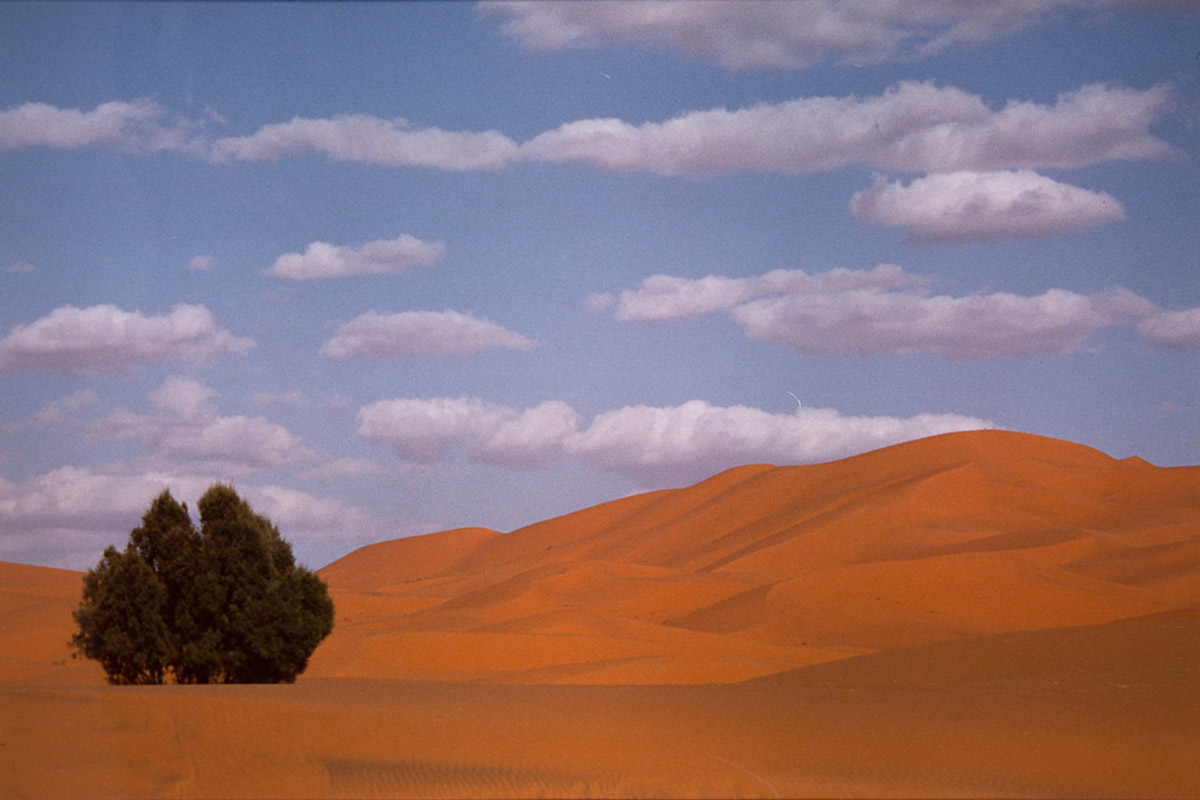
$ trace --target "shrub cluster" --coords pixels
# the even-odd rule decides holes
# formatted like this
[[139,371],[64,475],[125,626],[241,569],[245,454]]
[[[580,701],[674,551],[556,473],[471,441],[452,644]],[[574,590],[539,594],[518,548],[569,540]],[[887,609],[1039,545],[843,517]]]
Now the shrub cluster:
[[255,513],[231,486],[216,484],[199,499],[200,530],[196,529],[187,509],[165,491],[154,500],[122,552],[109,546],[98,565],[84,576],[82,603],[74,615],[79,629],[71,640],[78,653],[101,662],[111,684],[159,684],[170,678],[179,683],[291,683],[305,668],[312,653],[333,628],[334,609],[323,580],[295,562],[291,546],[268,519]]

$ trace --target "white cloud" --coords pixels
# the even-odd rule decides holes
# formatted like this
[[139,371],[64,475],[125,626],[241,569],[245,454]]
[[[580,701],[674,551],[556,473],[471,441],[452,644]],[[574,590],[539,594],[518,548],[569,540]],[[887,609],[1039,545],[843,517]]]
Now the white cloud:
[[573,439],[569,450],[590,465],[628,475],[653,484],[699,480],[718,471],[745,463],[806,463],[830,460],[916,438],[953,431],[991,427],[990,421],[954,414],[922,414],[907,418],[846,416],[833,409],[802,408],[791,414],[776,414],[744,406],[720,407],[696,399],[677,407],[632,406],[599,414],[588,429]]
[[[1107,3],[1076,0],[1006,0],[1002,2],[972,3],[959,0],[908,0],[902,3],[882,3],[877,0],[807,0],[781,3],[774,0],[690,0],[686,2],[572,2],[509,0],[479,4],[482,13],[507,17],[500,29],[529,50],[539,51],[578,47],[635,46],[675,51],[690,57],[712,61],[731,69],[772,68],[802,68],[826,61],[865,63],[936,54],[951,46],[983,42],[1009,35],[1057,11],[1075,8],[1098,9]],[[1113,6],[1189,8],[1189,0],[1110,0]]]
[[156,410],[168,412],[184,420],[197,420],[211,417],[216,411],[209,401],[216,396],[216,391],[193,378],[182,376],[171,376],[149,394],[149,399]]
[[[105,545],[123,546],[154,498],[165,488],[177,499],[192,505],[217,478],[201,473],[138,470],[118,465],[100,468],[65,466],[19,482],[0,478],[0,558],[83,570],[95,565]],[[237,486],[238,491],[256,511],[270,517],[288,541],[315,551],[343,552],[345,543],[377,538],[388,530],[385,524],[368,513],[337,498],[318,496],[279,485]]]
[[485,403],[478,398],[439,398],[427,399],[408,398],[378,401],[360,409],[357,416],[357,435],[365,441],[388,446],[407,460],[429,462],[447,458],[458,448],[470,458],[481,462],[519,467],[538,467],[560,458],[566,441],[575,432],[576,414],[571,407],[561,402],[553,401],[522,410]]
[[472,355],[493,348],[528,350],[537,346],[534,341],[494,323],[454,311],[440,312],[417,311],[388,314],[368,312],[340,326],[333,337],[325,342],[321,351],[325,355],[338,358],[358,357],[393,358],[457,356]]
[[800,271],[778,271],[757,277],[734,279],[710,276],[699,280],[656,275],[644,281],[639,289],[620,293],[614,314],[618,319],[643,321],[676,319],[708,313],[727,312],[753,339],[777,343],[808,353],[933,353],[952,358],[984,358],[1066,353],[1079,349],[1093,331],[1112,326],[1133,324],[1158,312],[1153,303],[1125,290],[1086,295],[1056,288],[1034,297],[1008,293],[974,294],[962,297],[929,296],[924,290],[925,279],[887,264],[868,271],[837,270],[812,277]]
[[111,305],[99,305],[83,309],[66,305],[25,326],[16,326],[0,342],[0,373],[33,371],[56,374],[86,375],[127,373],[137,366],[183,360],[205,360],[221,352],[245,353],[255,344],[251,339],[236,337],[215,325],[211,312],[203,305],[178,305],[167,315],[146,316],[138,312],[128,312]]
[[534,51],[581,47],[630,45],[678,51],[690,57],[713,61],[732,69],[806,67],[829,59],[870,62],[888,59],[920,46],[935,50],[966,35],[958,30],[976,16],[985,16],[993,36],[1018,28],[1030,12],[1028,4],[994,3],[981,6],[932,2],[892,4],[856,0],[785,2],[746,0],[737,3],[693,0],[684,2],[563,3],[559,2],[489,2],[479,6],[484,13],[507,16],[500,29]]
[[169,119],[166,111],[152,101],[141,99],[132,102],[114,101],[105,103],[90,111],[57,108],[43,103],[27,103],[0,112],[0,150],[40,147],[71,149],[93,146],[107,147],[128,152],[184,151],[195,154],[201,151],[202,146],[196,136],[198,124],[180,119]]
[[599,414],[585,431],[578,428],[576,411],[561,401],[521,410],[467,398],[403,399],[379,401],[360,409],[357,435],[366,441],[391,447],[403,459],[422,462],[445,460],[460,452],[473,461],[535,468],[569,456],[592,466],[656,484],[696,480],[737,464],[757,462],[794,463],[827,460],[921,436],[990,426],[989,421],[953,414],[922,414],[909,418],[845,416],[832,409],[802,409],[793,414],[773,414],[744,406],[716,407],[697,400],[675,407],[631,406]]
[[28,480],[15,482],[0,478],[0,517],[9,531],[15,526],[82,526],[90,520],[105,523],[128,521],[134,526],[156,494],[169,487],[174,491],[178,482],[193,487],[194,479],[164,472],[134,473],[118,469],[100,470],[86,467],[64,466]]
[[34,264],[27,262],[16,262],[10,265],[4,270],[10,274],[32,274],[38,271]]
[[1133,315],[1113,312],[1104,296],[1087,296],[1060,289],[1053,289],[1033,297],[1005,293],[977,294],[963,297],[925,296],[909,292],[853,292],[830,296],[791,295],[755,301],[734,309],[732,317],[743,325],[749,338],[781,344],[809,353],[932,353],[955,359],[1010,357],[1043,354],[1065,354],[1079,349],[1088,335],[1099,329],[1130,322]]
[[178,499],[195,499],[206,485],[205,479],[185,474],[157,471],[136,471],[118,465],[104,468],[66,466],[20,481],[0,480],[0,558],[77,569],[89,568],[95,564],[106,545],[122,546],[155,496],[168,487]]
[[314,495],[280,485],[267,485],[259,487],[245,487],[239,491],[256,512],[265,515],[278,527],[289,542],[318,542],[328,545],[330,540],[353,541],[364,538],[373,539],[386,529],[384,523],[365,511],[334,497]]
[[92,389],[81,389],[48,405],[37,412],[33,418],[36,423],[50,426],[59,425],[71,419],[75,413],[99,401],[99,397]]
[[[739,171],[803,174],[857,164],[892,171],[933,172],[1077,167],[1102,161],[1165,158],[1176,150],[1148,132],[1169,106],[1170,93],[1164,85],[1140,91],[1093,84],[1063,95],[1052,106],[1014,100],[995,111],[978,95],[930,83],[902,82],[876,97],[812,97],[733,110],[692,111],[671,120],[634,125],[618,119],[582,119],[549,130],[520,145],[499,132],[454,132],[362,115],[323,119],[301,119],[265,126],[252,135],[209,140],[192,134],[193,123],[159,124],[164,112],[152,103],[110,103],[87,113],[35,104],[0,113],[0,147],[109,145],[135,151],[180,150],[216,161],[273,159],[306,153],[324,153],[328,158],[389,166],[420,166],[451,170],[499,169],[521,160],[588,163],[600,169],[697,176]],[[339,252],[333,246],[314,242],[315,252],[288,257],[321,261]],[[665,3],[646,7],[658,15],[687,5]],[[560,4],[562,8],[607,6],[616,4]],[[323,265],[314,274],[284,275],[299,278],[324,276]],[[779,7],[804,7],[805,3],[779,3]]]
[[745,302],[761,296],[796,293],[813,294],[841,293],[858,289],[888,289],[905,287],[923,283],[925,279],[905,272],[895,265],[880,265],[870,270],[858,271],[839,268],[814,276],[800,270],[776,270],[763,275],[746,278],[730,278],[719,276],[691,279],[659,274],[644,279],[637,290],[622,292],[616,299],[615,317],[625,321],[667,321],[730,310]]
[[443,242],[428,242],[409,235],[402,235],[395,239],[374,241],[358,246],[338,246],[319,241],[309,244],[304,253],[287,253],[277,259],[267,273],[275,277],[296,280],[325,279],[364,275],[396,274],[416,267],[434,264],[444,256],[445,246]]
[[927,83],[902,82],[876,97],[812,97],[730,111],[723,109],[691,112],[665,122],[649,122],[636,126],[617,119],[593,119],[571,122],[538,136],[522,146],[528,157],[551,162],[576,161],[613,171],[648,171],[664,175],[706,175],[737,171],[751,171],[802,174],[859,164],[881,169],[925,172],[1050,167],[1076,167],[1109,160],[1163,158],[1173,153],[1171,146],[1149,134],[1149,128],[1167,108],[1168,92],[1162,87],[1140,91],[1093,84],[1061,96],[1053,107],[1014,101],[998,112],[989,108],[979,96]]
[[906,186],[878,178],[870,188],[854,195],[849,204],[852,215],[861,221],[877,225],[910,227],[914,239],[939,242],[959,242],[1011,238],[1037,238],[1125,219],[1122,204],[1110,195],[1058,182],[1029,170],[997,172],[959,172],[935,174],[916,179]]
[[212,158],[217,161],[239,160],[244,161],[274,160],[282,156],[309,153],[322,154],[336,161],[349,161],[387,166],[414,166],[456,170],[498,169],[507,165],[517,156],[519,148],[512,140],[497,131],[475,132],[455,132],[432,128],[416,128],[404,119],[386,120],[367,115],[358,114],[326,119],[295,118],[289,122],[264,126],[250,136],[221,138],[212,144]]
[[195,255],[185,266],[186,270],[192,272],[205,272],[212,271],[216,266],[214,257],[208,255]]
[[1182,311],[1163,311],[1143,319],[1137,326],[1137,332],[1144,338],[1156,344],[1174,348],[1185,348],[1200,347],[1200,307]]
[[147,415],[119,411],[95,422],[91,428],[93,434],[103,439],[141,441],[157,455],[211,465],[229,474],[309,462],[315,458],[314,453],[285,428],[262,417],[222,416],[210,401],[216,392],[195,379],[176,376],[167,379],[149,395],[155,413]]

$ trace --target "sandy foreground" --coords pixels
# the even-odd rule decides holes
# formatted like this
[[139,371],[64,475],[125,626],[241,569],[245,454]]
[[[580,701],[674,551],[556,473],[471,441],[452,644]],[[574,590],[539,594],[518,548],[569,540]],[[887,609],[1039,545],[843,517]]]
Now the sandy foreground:
[[370,545],[323,569],[338,609],[337,625],[299,681],[291,686],[109,687],[96,664],[71,659],[67,646],[81,573],[0,563],[0,797],[827,797],[1200,797],[1200,468],[1159,469],[1136,459],[1119,461],[1082,446],[993,430],[939,437],[814,467],[743,466],[692,487],[627,498],[506,534],[473,528]]
[[733,686],[466,685],[358,679],[308,679],[291,686],[129,687],[0,687],[0,795],[7,797],[372,797],[683,796],[716,797],[878,796],[1195,797],[1200,786],[1200,614],[1185,613],[1076,629],[1004,636],[868,656]]

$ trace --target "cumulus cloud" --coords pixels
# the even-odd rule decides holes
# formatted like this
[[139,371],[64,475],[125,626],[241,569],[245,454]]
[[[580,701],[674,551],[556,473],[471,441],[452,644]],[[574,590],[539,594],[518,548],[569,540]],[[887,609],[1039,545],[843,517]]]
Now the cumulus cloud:
[[1163,311],[1143,319],[1137,326],[1137,332],[1144,338],[1156,344],[1174,348],[1185,348],[1200,347],[1200,307],[1182,311]]
[[34,422],[42,425],[53,426],[61,424],[70,420],[82,409],[97,402],[100,398],[92,389],[81,389],[42,408],[33,417]]
[[535,137],[523,146],[528,157],[551,162],[579,161],[607,170],[695,176],[744,171],[802,174],[858,164],[889,170],[928,172],[1048,167],[1076,167],[1104,161],[1163,158],[1175,151],[1148,131],[1165,110],[1170,96],[1164,86],[1142,91],[1093,84],[1061,96],[1053,106],[1013,101],[999,111],[992,110],[979,96],[929,83],[902,82],[876,97],[813,97],[728,111],[724,109],[691,112],[665,122],[649,122],[636,126],[617,119],[593,119],[571,122]]
[[791,295],[754,301],[734,309],[732,315],[752,339],[777,343],[808,353],[932,353],[955,359],[1008,357],[1066,353],[1078,350],[1092,331],[1132,321],[1136,316],[1112,309],[1106,296],[1088,296],[1053,288],[1039,296],[1023,296],[1007,293],[977,294],[962,297],[928,296],[907,292],[852,292],[834,296],[811,297]]
[[319,241],[309,244],[304,253],[287,253],[277,259],[267,273],[275,277],[296,280],[305,280],[400,273],[416,267],[434,264],[444,256],[445,244],[439,241],[430,242],[405,234],[395,239],[374,241],[358,246],[338,246]]
[[0,516],[8,530],[15,524],[39,527],[50,526],[82,526],[90,520],[107,523],[128,521],[135,524],[156,494],[169,487],[174,489],[181,484],[192,490],[199,484],[194,478],[167,472],[134,473],[119,469],[102,469],[74,466],[63,466],[42,475],[18,482],[0,478]]
[[963,297],[929,296],[925,279],[888,264],[868,271],[839,270],[811,277],[800,271],[784,271],[751,278],[733,279],[709,276],[697,280],[657,275],[644,281],[639,289],[620,293],[614,314],[618,319],[639,321],[668,320],[723,311],[742,326],[750,338],[784,345],[808,353],[931,353],[958,359],[1061,354],[1079,349],[1094,330],[1115,326],[1135,324],[1159,312],[1154,303],[1122,288],[1089,296],[1055,288],[1035,297],[1005,293],[978,293]]
[[338,358],[358,357],[389,358],[432,357],[473,355],[492,348],[528,350],[537,346],[534,341],[494,323],[454,311],[449,310],[440,312],[417,311],[388,314],[368,312],[340,326],[333,337],[325,342],[321,351],[325,355]]
[[209,310],[203,305],[178,305],[167,315],[146,316],[139,312],[126,312],[112,305],[99,305],[83,309],[66,305],[27,325],[14,327],[0,342],[0,373],[37,371],[44,373],[78,375],[127,373],[137,366],[183,360],[202,361],[222,352],[244,354],[255,345],[252,339],[235,336],[217,327]]
[[997,172],[959,172],[935,174],[916,179],[907,185],[878,178],[870,188],[854,195],[848,206],[855,219],[874,225],[911,227],[913,239],[938,242],[960,242],[1010,238],[1038,238],[1125,219],[1122,204],[1110,195],[1058,182],[1029,170]]
[[604,304],[593,304],[598,311],[615,303],[615,317],[625,321],[667,321],[730,310],[754,298],[770,295],[799,293],[810,294],[840,293],[862,289],[893,289],[924,283],[924,278],[906,272],[897,266],[884,264],[869,270],[851,270],[839,268],[815,276],[800,270],[776,270],[760,276],[737,278],[718,276],[691,279],[659,274],[644,279],[637,290],[626,291]]
[[[21,147],[37,142],[76,146],[129,142],[127,150],[182,149],[217,162],[270,160],[307,153],[324,153],[328,158],[389,166],[421,166],[451,170],[499,169],[521,160],[588,163],[599,169],[696,176],[745,171],[803,174],[855,164],[893,171],[934,172],[962,170],[981,171],[1081,166],[1104,161],[1164,158],[1176,151],[1148,130],[1167,110],[1171,95],[1165,86],[1136,90],[1092,84],[1061,96],[1052,106],[1013,100],[997,111],[978,95],[930,83],[902,82],[875,97],[811,97],[733,110],[719,109],[689,112],[671,120],[634,125],[618,119],[574,120],[519,145],[500,132],[453,132],[361,115],[322,119],[300,119],[265,126],[252,135],[211,140],[168,132],[134,136],[110,125],[41,124],[35,137],[8,112],[7,147]],[[36,116],[72,119],[81,113],[40,106]],[[561,8],[624,7],[617,4],[558,4]],[[654,4],[655,13],[688,5]],[[107,106],[147,109],[146,105],[114,103]],[[804,8],[808,3],[779,3],[780,8]],[[152,117],[163,112],[151,104]],[[135,115],[127,109],[116,117]]]
[[791,414],[777,414],[744,406],[718,407],[696,399],[676,407],[631,406],[597,415],[590,427],[572,440],[569,451],[591,465],[654,484],[676,481],[695,481],[735,465],[764,462],[780,464],[826,461],[904,441],[941,433],[992,427],[989,421],[956,414],[922,414],[907,418],[846,416],[833,409],[802,408]]
[[[133,469],[118,464],[99,468],[70,465],[17,482],[0,478],[0,559],[20,561],[78,569],[93,567],[106,545],[123,545],[154,497],[167,488],[178,499],[192,505],[216,479],[207,473]],[[291,542],[329,551],[331,541],[351,542],[376,538],[387,529],[384,523],[366,512],[339,499],[319,496],[277,485],[237,487],[255,510],[268,516]]]
[[90,111],[57,108],[43,103],[27,103],[0,112],[0,151],[36,147],[71,149],[93,146],[106,147],[128,152],[145,153],[165,151],[180,151],[199,154],[204,147],[197,135],[198,123],[170,117],[166,110],[149,100],[141,99],[132,102],[114,101],[102,104]]
[[282,156],[311,153],[324,155],[334,161],[348,161],[387,166],[417,166],[459,171],[502,168],[518,155],[519,145],[497,131],[475,132],[446,131],[436,128],[417,128],[404,119],[387,120],[367,115],[357,114],[327,119],[296,118],[288,122],[264,126],[250,136],[218,138],[212,145],[212,158],[217,161],[251,161],[274,160]]
[[331,540],[350,541],[375,538],[386,529],[385,523],[367,512],[334,497],[316,495],[280,485],[266,485],[259,487],[245,487],[242,492],[244,497],[257,512],[266,516],[279,527],[289,542],[322,544],[326,550]]
[[316,455],[285,428],[262,417],[221,416],[211,400],[216,394],[211,388],[193,378],[174,376],[167,379],[148,396],[154,413],[140,414],[120,410],[93,423],[90,431],[99,438],[116,441],[140,441],[156,455],[219,467],[224,474],[243,474],[250,471],[310,462]]
[[[965,3],[954,0],[909,0],[903,3],[881,3],[876,0],[805,0],[801,2],[777,2],[773,0],[692,0],[680,2],[565,3],[551,0],[480,3],[481,13],[506,17],[500,30],[530,50],[540,51],[579,47],[634,46],[675,51],[694,58],[712,61],[734,70],[757,68],[802,68],[826,61],[864,63],[931,55],[955,45],[969,45],[1009,35],[1059,10],[1078,8],[1092,9],[1106,4],[1070,0],[1018,0],[1014,2]],[[1188,8],[1188,0],[1112,0],[1108,5]]]
[[729,467],[752,462],[795,463],[827,460],[909,439],[951,431],[989,427],[988,421],[955,414],[923,414],[908,418],[847,416],[831,409],[801,409],[792,414],[776,414],[742,406],[718,407],[696,400],[677,407],[630,406],[597,415],[587,429],[579,429],[577,412],[562,402],[548,402],[526,410],[504,407],[469,398],[407,398],[375,402],[359,411],[357,435],[366,441],[391,447],[403,459],[424,462],[448,459],[459,452],[474,461],[537,468],[570,456],[591,466],[655,484],[697,480]]
[[137,471],[122,467],[93,468],[69,465],[20,481],[0,479],[0,559],[22,561],[78,569],[93,567],[105,545],[121,545],[157,493],[168,487],[177,496],[198,497],[205,484],[203,480],[190,475],[157,471]]
[[566,441],[575,431],[577,415],[569,405],[554,401],[523,410],[485,403],[477,398],[404,398],[373,402],[358,411],[356,433],[362,440],[388,446],[406,460],[432,462],[450,457],[459,448],[471,459],[487,463],[519,467],[542,466],[561,457]]
[[12,274],[32,274],[38,271],[35,265],[29,262],[15,262],[6,267],[5,272]]

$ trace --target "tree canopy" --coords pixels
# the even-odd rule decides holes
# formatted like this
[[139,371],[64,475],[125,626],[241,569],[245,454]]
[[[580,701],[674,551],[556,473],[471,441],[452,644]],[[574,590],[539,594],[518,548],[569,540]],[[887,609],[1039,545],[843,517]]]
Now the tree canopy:
[[196,528],[186,508],[165,491],[153,501],[122,551],[107,547],[99,564],[84,576],[82,602],[74,615],[79,629],[71,641],[81,655],[99,661],[113,684],[161,683],[170,678],[180,683],[245,682],[264,683],[291,682],[304,670],[314,649],[333,629],[334,609],[323,580],[296,562],[291,547],[268,518],[255,513],[230,485],[215,484],[199,500],[200,529]]

